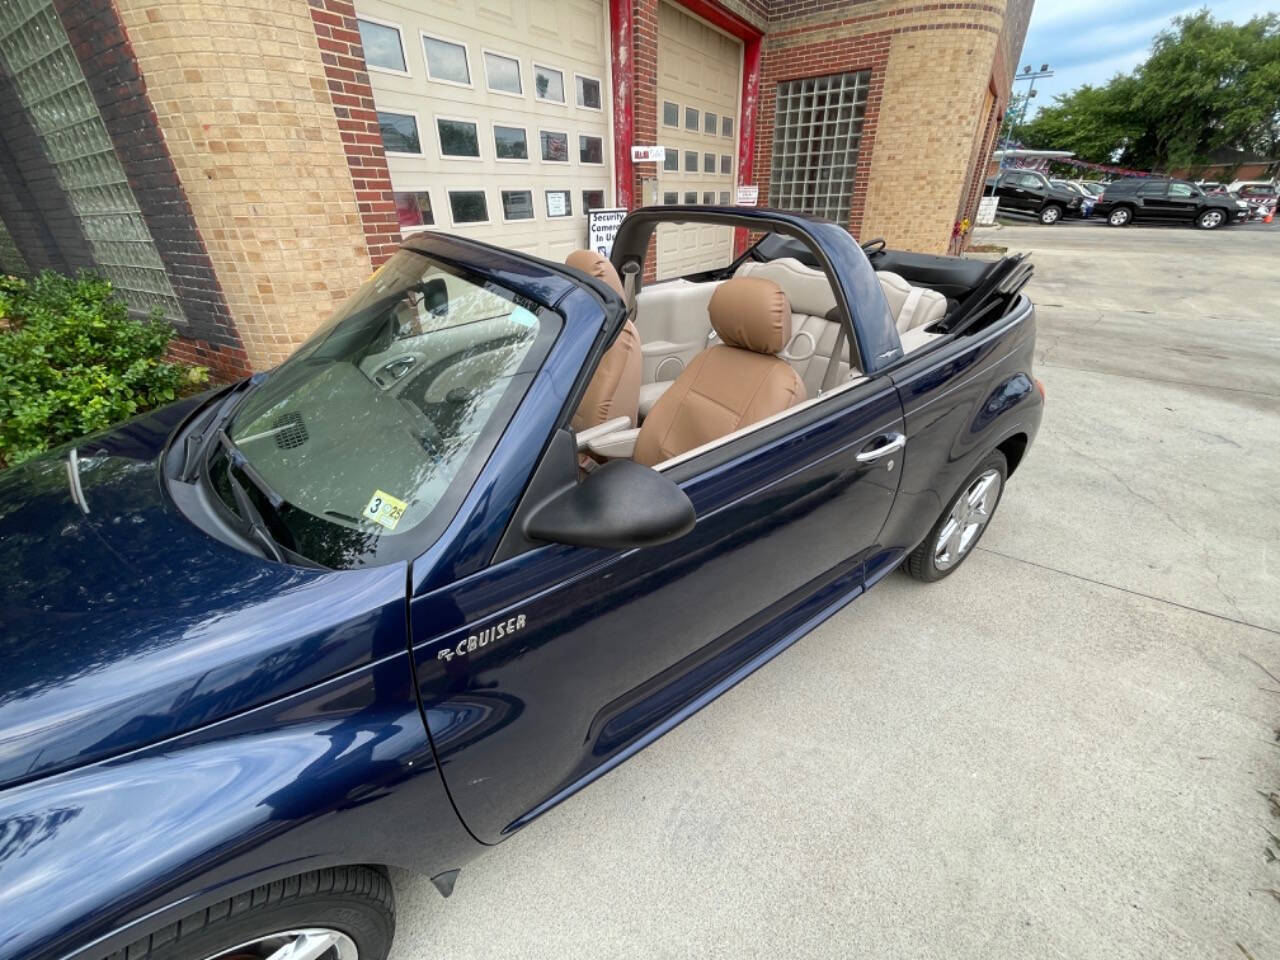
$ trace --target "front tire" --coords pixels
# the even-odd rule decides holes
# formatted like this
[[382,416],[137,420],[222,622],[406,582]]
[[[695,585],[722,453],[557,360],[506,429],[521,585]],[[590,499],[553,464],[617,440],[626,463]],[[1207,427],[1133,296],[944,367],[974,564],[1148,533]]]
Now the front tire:
[[134,943],[104,960],[135,960],[264,960],[269,956],[281,960],[385,960],[394,935],[395,913],[392,885],[384,874],[369,867],[341,867],[314,871],[248,891],[197,912]]
[[1047,226],[1052,225],[1059,221],[1063,214],[1063,209],[1059,206],[1051,204],[1043,208],[1039,215],[1039,219],[1042,224]]
[[907,558],[905,569],[913,577],[924,582],[935,582],[953,573],[973,551],[997,509],[1007,477],[1007,461],[1002,453],[993,450],[979,465],[961,486],[924,540]]
[[1203,212],[1199,215],[1196,221],[1198,227],[1207,230],[1212,230],[1222,226],[1226,219],[1225,215],[1221,210],[1211,209]]
[[1108,217],[1108,224],[1113,227],[1122,227],[1126,226],[1131,222],[1133,217],[1132,210],[1127,207],[1120,207],[1113,210]]

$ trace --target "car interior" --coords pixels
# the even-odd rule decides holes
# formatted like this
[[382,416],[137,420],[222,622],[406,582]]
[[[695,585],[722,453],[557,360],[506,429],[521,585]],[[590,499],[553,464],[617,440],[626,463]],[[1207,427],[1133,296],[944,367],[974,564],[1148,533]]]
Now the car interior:
[[[828,277],[802,242],[770,233],[725,269],[649,284],[637,293],[622,331],[602,358],[572,421],[583,469],[624,457],[661,470],[867,379],[849,359],[858,355],[841,334],[836,298]],[[864,245],[888,303],[906,356],[964,330],[969,333],[1006,311],[1032,271],[1019,257],[993,262],[887,251],[881,240]],[[608,284],[626,301],[625,287],[608,257],[581,249],[570,255],[566,264]]]

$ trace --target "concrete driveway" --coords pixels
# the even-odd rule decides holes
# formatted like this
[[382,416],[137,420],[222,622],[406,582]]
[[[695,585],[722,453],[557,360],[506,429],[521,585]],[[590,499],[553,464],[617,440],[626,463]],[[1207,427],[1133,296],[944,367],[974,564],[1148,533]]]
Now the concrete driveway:
[[399,935],[393,959],[741,957],[922,958],[1280,958],[1279,881],[1278,820],[1259,791],[1280,790],[1280,681],[1280,612],[1280,226],[1203,233],[1189,229],[1117,229],[1080,225],[1002,227],[978,238],[1033,252],[1040,327],[1038,374],[1048,386],[1044,425],[978,551],[955,577],[928,587],[897,573],[768,666],[635,759],[462,872],[453,899],[443,902],[426,881],[398,873]]

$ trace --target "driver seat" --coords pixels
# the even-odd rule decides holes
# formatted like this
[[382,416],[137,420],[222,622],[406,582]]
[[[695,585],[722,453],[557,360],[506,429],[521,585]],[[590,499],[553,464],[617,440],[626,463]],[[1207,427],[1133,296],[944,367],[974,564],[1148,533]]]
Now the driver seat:
[[[580,432],[619,417],[628,417],[631,427],[637,423],[643,367],[640,336],[634,323],[628,317],[613,343],[603,355],[580,403],[571,420],[572,430]],[[565,264],[603,282],[625,299],[624,287],[615,268],[607,258],[596,252],[588,250],[575,250],[566,259]]]
[[807,398],[804,382],[791,364],[777,356],[792,338],[792,312],[787,296],[778,284],[761,277],[738,276],[719,284],[708,304],[710,322],[721,342],[698,353],[644,419],[636,440],[633,460],[649,467],[786,410]]

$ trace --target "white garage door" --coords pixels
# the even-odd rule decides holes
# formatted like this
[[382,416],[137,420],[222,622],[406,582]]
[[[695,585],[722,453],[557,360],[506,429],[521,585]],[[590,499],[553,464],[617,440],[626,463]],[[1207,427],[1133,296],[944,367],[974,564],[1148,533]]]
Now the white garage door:
[[[659,200],[664,203],[731,204],[735,186],[739,104],[743,54],[741,42],[665,1],[658,6],[658,138],[667,155],[658,176]],[[667,226],[658,229],[658,278],[670,278],[722,266],[732,259],[732,228]]]
[[402,4],[386,0],[358,0],[357,13],[402,227],[407,233],[420,223],[558,260],[586,243],[586,210],[613,204],[607,11],[603,0],[440,0]]

